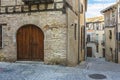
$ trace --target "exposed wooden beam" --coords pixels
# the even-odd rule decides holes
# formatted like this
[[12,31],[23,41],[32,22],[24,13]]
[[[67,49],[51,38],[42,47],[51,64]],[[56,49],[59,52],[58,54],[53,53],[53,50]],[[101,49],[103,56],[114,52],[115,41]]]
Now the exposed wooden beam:
[[[57,4],[62,3],[64,2],[55,2],[53,3],[54,7],[52,8],[48,8],[48,4],[43,4],[46,6],[44,8],[40,8],[41,4],[34,4],[24,5],[20,5],[6,6],[0,6],[0,10],[1,10],[0,14],[14,14],[23,13],[36,12],[50,11],[65,11],[63,10],[64,8],[63,7],[58,9],[57,6]],[[37,7],[33,10],[32,11],[32,6],[36,6]]]

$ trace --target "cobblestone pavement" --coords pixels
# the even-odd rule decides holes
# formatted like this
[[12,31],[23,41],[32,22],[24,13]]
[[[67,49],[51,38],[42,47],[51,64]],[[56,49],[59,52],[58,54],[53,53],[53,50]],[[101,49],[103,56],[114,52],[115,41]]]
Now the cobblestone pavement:
[[120,64],[112,63],[114,62],[108,62],[104,60],[106,59],[102,58],[87,58],[86,62],[82,62],[84,63],[80,66],[78,67],[82,67],[80,68],[89,70],[98,71],[107,71],[116,72],[120,72]]
[[[95,70],[91,69],[91,70],[87,68],[88,64],[83,70],[80,66],[74,67],[69,67],[61,66],[49,65],[45,65],[42,63],[32,63],[30,64],[26,63],[28,64],[20,63],[7,63],[1,62],[0,65],[0,80],[94,80],[96,79],[92,79],[87,76],[90,74],[102,74],[106,76],[107,78],[102,80],[120,80],[120,73],[119,71],[115,72],[111,71],[105,71]],[[101,80],[100,78],[99,80]]]

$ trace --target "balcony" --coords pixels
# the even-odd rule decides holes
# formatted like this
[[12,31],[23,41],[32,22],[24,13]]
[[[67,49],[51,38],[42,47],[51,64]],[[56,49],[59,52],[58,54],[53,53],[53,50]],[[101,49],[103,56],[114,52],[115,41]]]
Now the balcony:
[[26,4],[40,4],[49,3],[53,3],[55,1],[53,0],[21,0]]

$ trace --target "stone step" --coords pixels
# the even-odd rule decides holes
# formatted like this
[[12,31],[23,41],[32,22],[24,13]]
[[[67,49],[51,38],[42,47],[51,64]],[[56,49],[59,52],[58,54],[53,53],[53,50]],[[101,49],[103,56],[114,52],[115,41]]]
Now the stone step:
[[27,64],[44,64],[44,62],[38,61],[17,61],[14,63],[18,63]]

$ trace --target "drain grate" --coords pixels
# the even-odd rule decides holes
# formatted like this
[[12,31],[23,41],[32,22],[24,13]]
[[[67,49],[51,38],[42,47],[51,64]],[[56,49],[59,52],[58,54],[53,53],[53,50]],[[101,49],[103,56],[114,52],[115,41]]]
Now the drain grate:
[[106,79],[107,77],[105,75],[101,74],[92,74],[88,75],[90,78],[95,79]]

